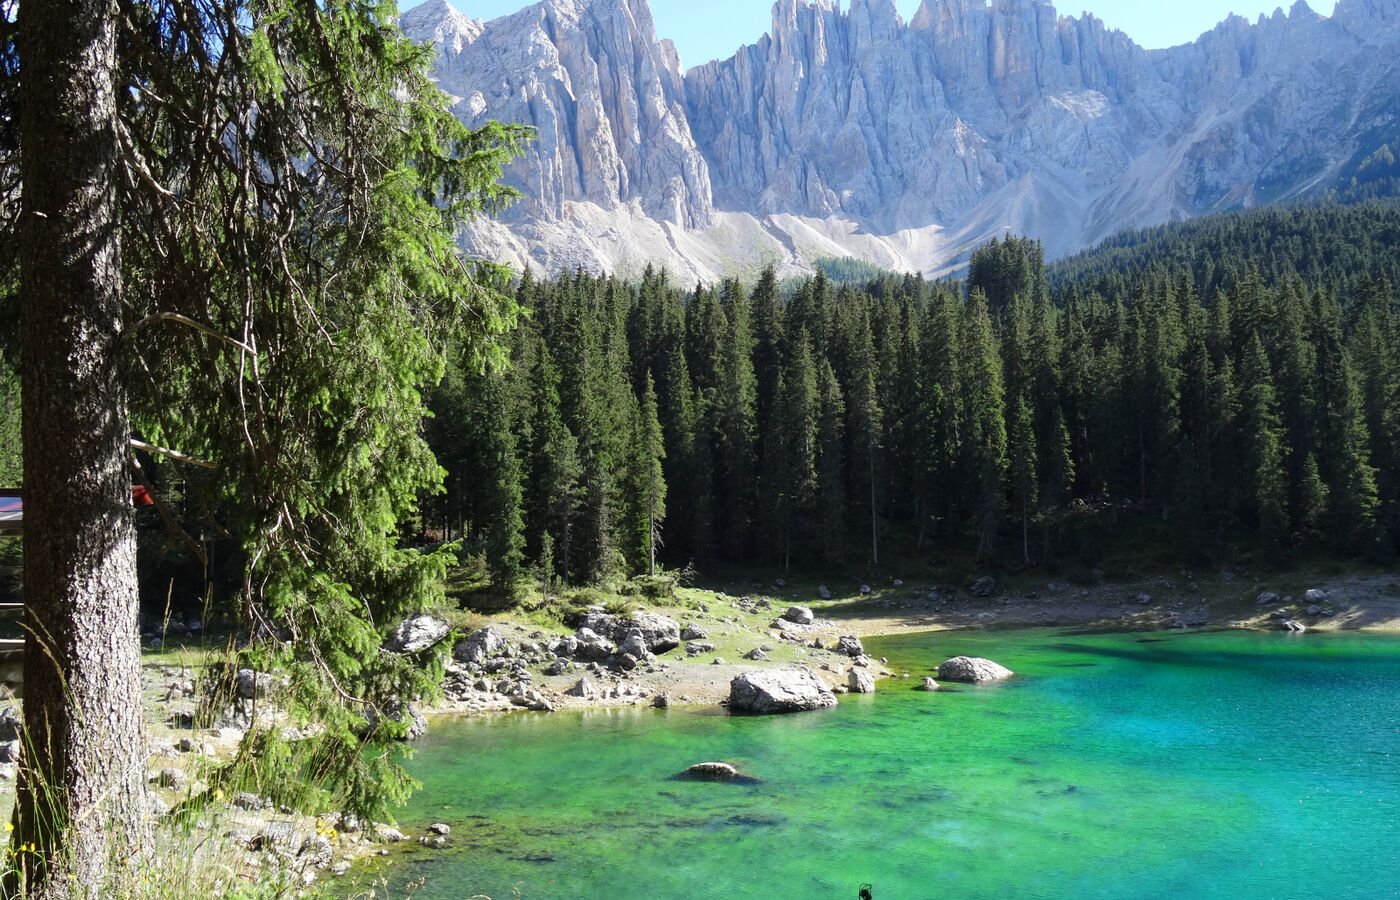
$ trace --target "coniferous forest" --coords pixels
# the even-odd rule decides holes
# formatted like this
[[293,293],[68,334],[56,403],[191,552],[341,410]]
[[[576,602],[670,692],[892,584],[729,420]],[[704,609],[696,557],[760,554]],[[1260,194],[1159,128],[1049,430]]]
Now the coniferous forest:
[[1216,564],[1240,556],[1268,562],[1319,552],[1351,558],[1390,558],[1400,542],[1400,389],[1396,296],[1400,209],[1376,204],[1244,213],[1127,236],[1046,271],[1038,242],[1009,236],[975,251],[965,281],[888,275],[858,287],[836,285],[821,274],[785,292],[769,270],[754,283],[682,286],[651,269],[637,283],[574,272],[546,282],[526,274],[516,291],[525,316],[511,337],[511,366],[481,373],[453,371],[432,397],[428,437],[448,475],[446,493],[425,500],[423,527],[480,548],[498,588],[514,584],[526,567],[579,584],[655,565],[879,568],[883,557],[1049,567],[1093,563],[1116,542],[1151,533],[1184,563]]

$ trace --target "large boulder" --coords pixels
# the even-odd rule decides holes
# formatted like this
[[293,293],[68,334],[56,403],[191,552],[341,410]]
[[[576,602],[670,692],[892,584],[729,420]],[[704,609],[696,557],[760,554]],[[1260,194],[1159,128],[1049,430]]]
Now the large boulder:
[[811,710],[837,705],[836,697],[809,668],[783,668],[744,673],[733,679],[730,686],[729,711],[759,714],[775,714]]
[[639,633],[644,641],[649,652],[655,654],[661,654],[678,647],[681,642],[681,628],[679,622],[669,617],[655,613],[638,613],[633,615],[624,623],[625,631]]
[[816,620],[813,611],[808,607],[799,605],[795,605],[788,608],[788,610],[783,614],[782,618],[800,625],[810,625]]
[[1326,602],[1328,598],[1327,592],[1323,589],[1317,588],[1307,589],[1304,596],[1305,602],[1312,604],[1320,604]]
[[938,678],[950,681],[973,683],[996,681],[1010,677],[1015,673],[998,663],[982,658],[959,656],[945,661],[938,667]]
[[404,619],[384,643],[384,649],[396,653],[415,653],[429,648],[446,638],[450,630],[448,621],[426,614],[421,614]]
[[505,638],[492,627],[488,626],[474,632],[454,645],[452,653],[454,659],[461,663],[474,666],[481,665],[485,660],[498,654],[504,650],[506,645]]

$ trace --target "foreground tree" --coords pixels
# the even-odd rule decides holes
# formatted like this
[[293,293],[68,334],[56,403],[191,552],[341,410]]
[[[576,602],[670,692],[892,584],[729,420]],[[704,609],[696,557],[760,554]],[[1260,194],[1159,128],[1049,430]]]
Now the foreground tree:
[[213,467],[205,492],[190,499],[203,531],[232,538],[245,562],[238,606],[252,633],[266,637],[245,652],[245,662],[289,672],[288,711],[321,724],[315,738],[285,745],[271,727],[251,730],[237,764],[269,776],[257,788],[284,803],[328,802],[370,816],[409,786],[397,765],[364,745],[400,733],[403,726],[378,713],[434,689],[435,659],[380,652],[385,630],[407,612],[435,604],[445,560],[396,547],[395,524],[441,476],[420,435],[422,386],[441,377],[444,347],[455,341],[477,365],[515,314],[498,268],[466,264],[452,240],[460,221],[509,198],[496,179],[525,132],[495,125],[469,133],[426,77],[430,51],[410,45],[393,24],[393,4],[344,0],[46,0],[20,5],[18,23],[6,23],[0,172],[22,172],[22,216],[4,192],[4,244],[19,246],[29,637],[26,655],[26,752],[14,816],[16,846],[33,845],[19,883],[4,888],[32,898],[127,896],[131,868],[114,862],[150,855],[140,714],[136,584],[130,491],[133,434]]
[[[29,632],[25,656],[25,715],[27,739],[14,811],[15,846],[33,845],[27,896],[50,898],[104,896],[111,864],[122,856],[145,862],[151,853],[151,834],[145,799],[134,529],[127,462],[130,431],[121,359],[122,263],[117,192],[118,139],[114,129],[117,29],[110,2],[57,0],[21,6],[19,25],[26,68],[22,88],[22,220],[19,228],[23,367],[23,431],[27,529],[26,596]],[[9,897],[21,886],[5,885]]]

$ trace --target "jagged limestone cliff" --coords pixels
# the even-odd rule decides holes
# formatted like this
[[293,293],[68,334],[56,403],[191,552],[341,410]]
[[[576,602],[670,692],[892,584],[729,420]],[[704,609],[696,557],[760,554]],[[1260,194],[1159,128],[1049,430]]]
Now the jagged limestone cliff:
[[1066,18],[1039,0],[926,0],[906,25],[890,0],[852,0],[844,13],[830,0],[777,0],[771,32],[733,56],[682,72],[674,46],[657,38],[646,0],[548,0],[487,24],[465,18],[437,0],[404,15],[405,30],[440,47],[439,80],[469,124],[493,118],[534,123],[541,137],[510,176],[529,198],[499,223],[481,222],[466,238],[476,249],[551,274],[565,268],[634,272],[653,260],[686,277],[709,280],[773,263],[792,271],[820,255],[855,255],[892,268],[941,273],[956,265],[973,245],[1008,230],[1041,237],[1051,257],[1084,247],[1123,228],[1304,195],[1326,186],[1344,163],[1397,136],[1400,107],[1400,0],[1342,0],[1329,20],[1301,3],[1252,24],[1233,16],[1191,44],[1148,52],[1090,15]]

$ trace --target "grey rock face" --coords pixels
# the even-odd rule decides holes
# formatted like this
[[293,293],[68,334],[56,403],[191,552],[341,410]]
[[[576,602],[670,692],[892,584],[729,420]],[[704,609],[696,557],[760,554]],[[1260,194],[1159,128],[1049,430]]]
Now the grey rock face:
[[486,24],[430,0],[402,17],[406,32],[441,49],[437,76],[463,122],[516,121],[536,126],[539,137],[507,176],[526,196],[501,225],[474,227],[467,241],[484,252],[551,273],[578,265],[596,271],[639,271],[649,260],[709,281],[777,259],[788,270],[809,265],[813,256],[854,254],[897,269],[944,273],[974,246],[1007,229],[1043,238],[1050,259],[1083,248],[1118,230],[1296,196],[1328,187],[1348,163],[1363,158],[1394,132],[1398,87],[1390,66],[1400,47],[1400,16],[1390,2],[1344,0],[1329,20],[1300,4],[1254,23],[1232,16],[1191,44],[1147,51],[1091,15],[1061,16],[1043,0],[928,0],[906,25],[891,0],[852,0],[846,12],[829,0],[777,0],[769,33],[732,56],[684,70],[672,44],[657,37],[646,0],[547,0]]
[[976,683],[1001,680],[1013,676],[1012,671],[990,660],[982,658],[959,656],[943,662],[938,669],[938,678],[950,681]]
[[451,628],[447,621],[425,614],[421,614],[404,620],[385,641],[384,649],[396,653],[415,653],[429,648],[445,638]]
[[733,712],[744,712],[756,714],[774,714],[818,709],[836,705],[836,698],[809,668],[785,668],[745,673],[733,679],[730,686],[729,709]]
[[403,15],[402,28],[417,41],[432,41],[441,53],[436,69],[439,86],[456,99],[455,114],[475,128],[491,119],[532,124],[538,131],[523,160],[511,167],[507,180],[526,190],[520,212],[546,221],[564,218],[566,203],[583,201],[608,210],[635,203],[640,215],[686,228],[706,227],[713,214],[707,165],[690,132],[678,55],[670,42],[658,40],[646,0],[547,0],[485,25],[457,14],[441,0],[432,0]]

